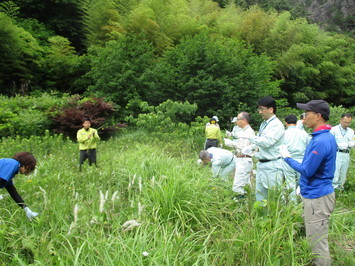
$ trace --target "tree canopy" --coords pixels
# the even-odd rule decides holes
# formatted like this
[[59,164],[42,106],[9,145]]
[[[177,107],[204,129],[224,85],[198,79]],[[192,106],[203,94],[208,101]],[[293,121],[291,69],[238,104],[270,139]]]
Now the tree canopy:
[[29,1],[0,1],[0,93],[6,95],[24,94],[34,92],[58,91],[64,93],[78,93],[108,98],[124,109],[132,100],[141,100],[156,106],[167,100],[186,101],[198,104],[197,115],[217,113],[233,117],[238,110],[253,108],[258,97],[270,94],[294,107],[296,102],[319,98],[347,107],[354,106],[354,40],[350,36],[324,31],[304,18],[295,16],[294,10],[284,11],[288,1],[240,1],[176,0],[54,0],[44,1],[33,0]]

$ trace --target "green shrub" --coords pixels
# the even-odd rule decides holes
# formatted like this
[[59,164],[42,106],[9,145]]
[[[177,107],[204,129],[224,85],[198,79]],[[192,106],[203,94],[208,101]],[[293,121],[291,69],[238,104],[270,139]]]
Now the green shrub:
[[126,117],[126,120],[140,128],[147,130],[147,131],[156,133],[162,136],[173,133],[177,136],[186,136],[190,134],[190,125],[185,122],[192,121],[193,114],[197,111],[197,104],[191,104],[187,101],[183,103],[181,102],[176,102],[168,100],[155,107],[153,106],[149,106],[147,102],[141,102],[140,107],[142,112],[136,117],[130,116]]
[[53,93],[51,94],[46,93],[40,96],[22,96],[18,95],[13,97],[0,96],[0,136],[5,137],[17,135],[21,135],[23,137],[29,137],[33,135],[44,135],[45,131],[49,129],[52,123],[48,116],[54,106],[62,106],[68,99],[67,95],[61,96],[59,97]]

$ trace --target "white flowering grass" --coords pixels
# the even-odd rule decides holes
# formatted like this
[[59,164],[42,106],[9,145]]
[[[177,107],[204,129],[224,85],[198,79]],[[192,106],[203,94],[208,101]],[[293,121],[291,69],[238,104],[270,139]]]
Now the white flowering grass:
[[[40,213],[37,221],[30,223],[21,209],[7,196],[0,201],[0,241],[1,247],[0,265],[34,264],[39,265],[189,265],[308,265],[311,260],[310,249],[304,235],[300,206],[290,206],[285,204],[276,191],[264,209],[254,207],[254,194],[250,195],[244,204],[232,201],[231,184],[211,178],[211,170],[207,167],[201,168],[196,163],[199,148],[192,148],[186,139],[179,141],[173,138],[166,140],[157,139],[145,132],[136,131],[99,144],[97,152],[98,168],[84,164],[82,173],[78,171],[78,144],[49,137],[25,142],[20,139],[3,141],[0,147],[0,153],[10,157],[17,151],[28,150],[34,153],[39,163],[36,175],[31,177],[32,182],[16,177],[16,187],[32,210]],[[352,261],[352,252],[345,249],[354,237],[353,223],[355,214],[349,206],[353,193],[347,197],[343,193],[338,200],[337,208],[332,216],[330,246],[336,264]],[[52,148],[48,157],[48,147]],[[124,225],[127,221],[136,221]],[[2,189],[1,194],[7,194]]]

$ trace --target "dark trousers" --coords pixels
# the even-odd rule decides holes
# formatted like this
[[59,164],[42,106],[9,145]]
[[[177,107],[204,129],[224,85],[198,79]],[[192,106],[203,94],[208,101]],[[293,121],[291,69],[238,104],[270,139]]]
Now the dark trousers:
[[216,139],[206,139],[205,145],[204,149],[206,150],[211,147],[218,147],[218,140]]
[[81,170],[82,165],[86,159],[89,159],[89,165],[95,164],[95,166],[97,166],[96,159],[96,149],[89,149],[87,150],[80,150],[80,163],[79,161],[80,167],[80,172]]

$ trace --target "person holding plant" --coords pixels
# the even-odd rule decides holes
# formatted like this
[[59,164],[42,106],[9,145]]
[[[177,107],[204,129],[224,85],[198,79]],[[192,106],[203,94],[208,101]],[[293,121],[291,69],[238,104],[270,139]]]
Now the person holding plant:
[[96,129],[91,128],[91,121],[88,117],[83,120],[83,128],[78,131],[77,134],[77,139],[79,143],[80,156],[79,167],[79,171],[81,171],[82,167],[82,165],[86,159],[89,159],[89,165],[95,164],[96,168],[97,167],[96,156],[96,151],[97,143],[99,142],[100,138]]
[[312,138],[306,148],[302,163],[291,157],[286,145],[280,147],[280,152],[286,163],[301,174],[300,179],[300,191],[304,207],[303,215],[304,219],[307,238],[311,241],[312,253],[316,256],[314,260],[314,265],[331,265],[331,260],[328,243],[329,218],[335,207],[335,195],[332,183],[336,166],[337,146],[335,138],[330,132],[331,127],[327,122],[329,118],[330,110],[328,103],[323,100],[312,100],[305,104],[297,103],[298,107],[306,111],[304,123],[306,127],[313,129]]
[[250,179],[253,166],[252,153],[248,154],[242,154],[242,149],[247,146],[251,144],[248,138],[252,138],[255,137],[255,133],[249,124],[250,120],[250,115],[246,112],[240,112],[237,117],[233,117],[232,123],[235,123],[232,132],[227,131],[225,136],[229,136],[233,137],[233,141],[227,143],[227,140],[225,140],[225,145],[234,148],[234,152],[236,156],[236,166],[234,179],[232,189],[235,194],[233,199],[237,201],[242,200],[245,196],[246,192],[244,188],[246,185],[250,185],[251,181]]
[[0,188],[5,188],[16,203],[22,208],[23,208],[29,220],[31,220],[37,216],[38,216],[38,213],[31,211],[29,207],[27,207],[22,198],[17,191],[12,180],[19,171],[22,174],[28,175],[30,173],[35,169],[36,164],[36,160],[34,156],[30,153],[26,152],[20,152],[15,154],[13,158],[4,158],[0,159]]
[[282,159],[278,148],[282,145],[284,138],[284,127],[282,123],[276,115],[276,101],[270,96],[262,97],[258,102],[258,111],[260,115],[264,120],[259,129],[257,136],[247,136],[252,144],[243,148],[242,151],[243,154],[248,154],[252,151],[255,151],[254,155],[258,160],[256,171],[256,201],[261,202],[268,200],[269,194],[269,190],[282,187]]

